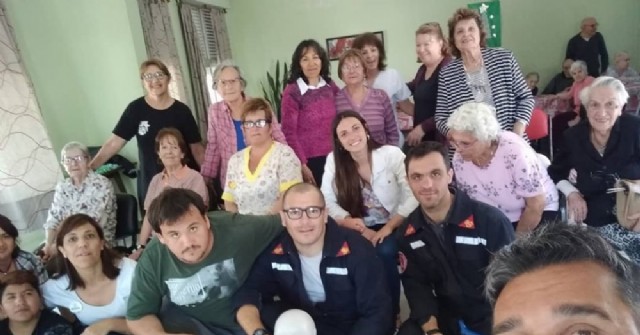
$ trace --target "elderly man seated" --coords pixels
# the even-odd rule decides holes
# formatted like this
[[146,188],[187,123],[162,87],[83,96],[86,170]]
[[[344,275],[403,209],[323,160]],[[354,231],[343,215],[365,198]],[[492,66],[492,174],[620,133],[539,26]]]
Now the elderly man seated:
[[606,74],[608,76],[620,79],[624,81],[630,79],[636,79],[640,80],[640,76],[638,72],[630,66],[630,55],[626,52],[622,51],[615,54],[614,60],[614,64],[608,67]]
[[236,296],[237,320],[247,334],[259,335],[270,334],[279,315],[291,308],[301,309],[310,314],[314,321],[319,335],[386,335],[392,333],[392,312],[391,299],[386,288],[383,265],[371,243],[354,231],[337,225],[328,215],[323,195],[318,188],[310,184],[301,183],[291,187],[283,195],[282,221],[287,231],[275,239],[256,261],[246,282]]
[[61,163],[70,177],[59,182],[56,187],[53,201],[48,213],[47,219],[44,225],[46,232],[46,240],[42,258],[47,259],[56,253],[55,240],[58,225],[66,218],[71,215],[80,213],[89,215],[99,223],[104,231],[106,242],[112,243],[115,235],[116,221],[116,200],[113,186],[108,179],[92,171],[89,166],[90,157],[88,149],[84,144],[77,142],[69,142],[61,149]]

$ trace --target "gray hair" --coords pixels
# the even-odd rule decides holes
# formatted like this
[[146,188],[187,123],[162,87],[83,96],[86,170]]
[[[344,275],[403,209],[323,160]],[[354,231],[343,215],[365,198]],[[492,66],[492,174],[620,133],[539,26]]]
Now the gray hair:
[[617,101],[621,107],[627,102],[629,98],[629,94],[626,89],[624,85],[620,80],[613,77],[605,76],[601,76],[594,80],[589,86],[584,88],[580,93],[580,101],[586,107],[590,99],[591,94],[595,88],[604,87],[612,89],[615,93]]
[[222,71],[228,68],[232,68],[237,71],[243,90],[246,86],[246,82],[238,65],[237,65],[230,59],[226,59],[219,63],[216,67],[214,71],[212,76],[213,82],[213,88],[216,89],[219,78]]
[[451,114],[447,122],[447,127],[451,130],[469,132],[476,138],[481,141],[489,141],[496,140],[501,129],[496,117],[494,108],[486,103],[468,102],[463,104]]
[[570,71],[574,71],[579,69],[586,74],[588,73],[588,70],[587,65],[584,61],[580,60],[577,60],[573,62],[570,68]]
[[531,232],[528,236],[519,239],[497,252],[486,271],[485,293],[491,305],[495,306],[496,301],[507,284],[518,276],[549,266],[568,264],[579,262],[592,262],[603,266],[616,277],[616,286],[620,299],[629,306],[633,314],[636,325],[640,327],[640,291],[636,288],[640,287],[640,268],[621,255],[601,236],[597,232],[574,225],[569,225],[559,222],[551,222]]
[[61,159],[63,159],[66,157],[66,153],[69,151],[76,149],[80,150],[83,154],[84,156],[89,157],[90,157],[88,147],[85,145],[81,143],[76,141],[66,143],[61,150]]

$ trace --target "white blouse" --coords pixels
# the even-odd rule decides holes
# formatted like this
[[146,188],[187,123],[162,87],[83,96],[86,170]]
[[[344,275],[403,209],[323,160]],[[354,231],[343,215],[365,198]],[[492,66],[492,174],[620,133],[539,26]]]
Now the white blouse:
[[128,299],[130,294],[132,281],[136,264],[136,262],[128,258],[123,258],[119,266],[121,271],[116,279],[116,290],[114,298],[109,304],[101,306],[96,306],[85,303],[77,294],[75,291],[68,290],[69,284],[69,279],[67,275],[61,277],[56,279],[50,279],[42,285],[42,291],[44,300],[47,307],[51,308],[58,307],[62,307],[67,309],[75,315],[81,323],[88,326],[105,319],[126,317]]

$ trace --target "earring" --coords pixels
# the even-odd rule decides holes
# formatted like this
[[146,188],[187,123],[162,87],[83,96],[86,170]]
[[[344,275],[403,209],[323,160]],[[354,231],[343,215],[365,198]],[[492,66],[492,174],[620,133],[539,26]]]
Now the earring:
[[367,135],[367,139],[370,139],[370,135],[368,133]]

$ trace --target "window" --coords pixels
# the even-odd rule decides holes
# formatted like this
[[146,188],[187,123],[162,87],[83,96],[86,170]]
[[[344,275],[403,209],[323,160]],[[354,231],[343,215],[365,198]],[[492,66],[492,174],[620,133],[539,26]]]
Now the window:
[[201,54],[202,59],[206,65],[206,74],[207,88],[211,102],[221,101],[222,97],[213,88],[213,73],[216,67],[221,61],[218,50],[212,10],[206,6],[196,8],[192,7],[190,10],[194,27],[194,33],[196,37],[196,43]]

